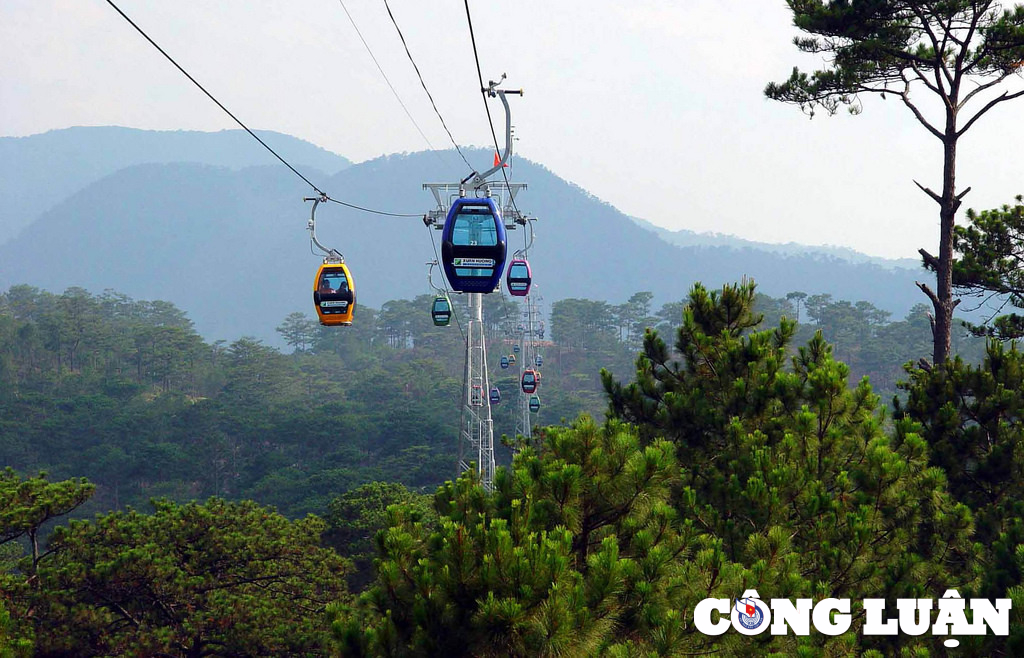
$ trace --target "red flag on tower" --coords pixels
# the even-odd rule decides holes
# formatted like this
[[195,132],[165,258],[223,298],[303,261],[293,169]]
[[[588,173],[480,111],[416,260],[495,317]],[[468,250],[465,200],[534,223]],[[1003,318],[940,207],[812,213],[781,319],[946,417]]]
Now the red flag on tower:
[[[494,159],[494,165],[492,166],[498,166],[501,161],[501,157],[500,159],[498,152],[495,152]],[[508,163],[504,163],[503,167],[509,167]]]

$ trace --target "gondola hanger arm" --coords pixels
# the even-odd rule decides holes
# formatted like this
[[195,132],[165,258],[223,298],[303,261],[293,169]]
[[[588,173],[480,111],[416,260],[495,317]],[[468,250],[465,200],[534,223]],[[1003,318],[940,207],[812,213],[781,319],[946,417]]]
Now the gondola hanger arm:
[[522,95],[524,90],[508,90],[498,89],[497,85],[505,79],[507,75],[503,73],[499,81],[489,81],[489,86],[481,89],[481,92],[490,97],[498,97],[501,101],[505,110],[506,122],[506,144],[504,152],[499,161],[490,169],[482,173],[473,175],[472,188],[478,188],[483,187],[490,176],[499,171],[505,166],[512,154],[512,133],[510,109],[506,98],[506,94]]
[[321,250],[326,262],[333,262],[344,263],[344,257],[340,252],[335,249],[327,247],[321,244],[316,236],[315,215],[317,207],[320,203],[328,201],[329,197],[324,193],[316,197],[304,197],[303,201],[314,201],[310,217],[307,223],[307,229],[310,231],[311,243]]

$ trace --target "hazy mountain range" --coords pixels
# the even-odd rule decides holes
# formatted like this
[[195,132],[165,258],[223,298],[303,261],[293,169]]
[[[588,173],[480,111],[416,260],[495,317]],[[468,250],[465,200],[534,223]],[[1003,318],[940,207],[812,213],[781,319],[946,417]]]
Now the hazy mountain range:
[[[118,127],[76,127],[25,137],[0,137],[0,245],[7,241],[47,210],[94,182],[121,169],[138,164],[192,162],[238,169],[277,161],[255,140],[243,130],[231,130],[212,133],[189,131],[149,131]],[[253,131],[291,163],[333,174],[352,164],[346,158],[291,136],[269,131]]]
[[806,245],[794,242],[782,243],[766,243],[753,241],[726,234],[707,232],[696,232],[684,229],[673,231],[656,225],[641,218],[630,216],[631,220],[652,231],[669,243],[684,247],[697,246],[721,246],[742,249],[748,248],[772,252],[784,255],[811,255],[821,257],[835,257],[855,263],[869,263],[888,268],[916,269],[921,267],[921,260],[912,258],[892,259],[867,255],[847,247],[831,245]]
[[[311,205],[301,201],[313,191],[244,132],[160,132],[108,127],[66,129],[23,138],[0,138],[0,288],[23,282],[56,292],[78,285],[97,293],[110,287],[138,299],[167,299],[188,312],[207,339],[251,335],[278,343],[274,328],[293,310],[313,313],[310,297],[318,257],[311,255],[306,225]],[[924,299],[912,281],[926,274],[903,263],[808,247],[771,245],[642,226],[607,203],[538,164],[518,158],[514,178],[529,185],[518,198],[520,210],[539,219],[530,261],[546,305],[566,297],[583,297],[619,303],[641,289],[655,293],[654,305],[683,298],[695,280],[714,287],[749,275],[767,295],[783,296],[788,292],[829,293],[838,299],[866,300],[899,316]],[[439,247],[439,232],[428,230],[419,218],[382,217],[326,203],[318,212],[318,238],[343,252],[355,278],[359,301],[373,305],[428,292],[425,264]],[[423,214],[435,205],[421,183],[439,181],[437,154],[428,152],[387,156],[358,164],[285,134],[259,132],[270,145],[332,197],[366,207],[400,213]],[[481,171],[491,163],[492,150],[464,150]],[[510,234],[510,247],[522,246],[522,230]]]

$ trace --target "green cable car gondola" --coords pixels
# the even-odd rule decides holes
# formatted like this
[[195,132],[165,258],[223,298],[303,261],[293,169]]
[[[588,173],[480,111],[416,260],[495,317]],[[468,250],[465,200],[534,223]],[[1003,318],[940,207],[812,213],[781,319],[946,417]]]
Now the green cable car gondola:
[[530,396],[529,401],[529,410],[534,413],[538,412],[540,408],[540,400],[538,395],[535,394]]
[[433,300],[431,312],[432,319],[435,326],[447,326],[451,323],[452,311],[451,302],[447,296],[438,296]]

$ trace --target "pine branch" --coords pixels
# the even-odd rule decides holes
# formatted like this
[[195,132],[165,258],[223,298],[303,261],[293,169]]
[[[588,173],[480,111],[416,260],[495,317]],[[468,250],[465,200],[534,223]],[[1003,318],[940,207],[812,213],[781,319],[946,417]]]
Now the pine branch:
[[903,102],[912,112],[917,119],[928,131],[941,140],[945,140],[945,134],[939,130],[928,121],[913,102],[910,101],[909,94],[910,81],[901,73],[901,77],[905,83],[905,87],[903,91],[898,94]]
[[917,186],[937,203],[941,205],[942,203],[942,198],[937,194],[928,188],[925,187],[915,180],[914,182]]
[[938,268],[939,262],[937,258],[929,253],[924,248],[917,250],[922,257],[926,267],[934,271]]
[[957,132],[955,136],[959,137],[965,133],[980,117],[999,103],[1017,98],[1024,95],[1024,90],[1020,90],[1012,94],[1005,92],[985,105],[979,112],[966,123],[962,129]]
[[963,108],[974,96],[988,89],[998,85],[1004,81],[1010,74],[1009,73],[1005,73],[997,78],[988,82],[982,84],[978,84],[975,88],[966,94],[959,104],[957,109]]
[[[931,290],[927,284],[915,281],[915,283],[929,298],[936,307],[940,306],[940,302],[936,294]],[[934,318],[929,313],[929,318],[934,330]]]

